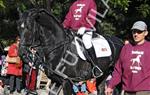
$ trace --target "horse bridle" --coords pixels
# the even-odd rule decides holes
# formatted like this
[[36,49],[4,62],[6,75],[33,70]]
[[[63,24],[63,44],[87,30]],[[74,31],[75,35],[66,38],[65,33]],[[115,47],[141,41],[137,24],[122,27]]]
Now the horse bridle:
[[[74,82],[72,81],[79,81],[82,79],[80,77],[76,78],[78,77],[74,78],[68,77],[67,75],[65,76],[56,71],[51,68],[49,68],[48,64],[39,64],[41,65],[46,68],[47,68],[49,72],[53,73],[61,77],[66,80],[67,78],[73,85]],[[65,44],[68,44],[72,41],[69,41],[73,39],[68,39],[64,41],[62,41],[58,43],[57,44],[54,48],[49,51],[48,53],[50,53],[56,50],[61,47],[64,47],[63,54],[62,56],[64,56],[66,50],[68,46]],[[41,45],[39,43],[38,45],[34,45],[33,49],[35,47],[36,48],[42,46],[40,47],[45,47],[45,45]],[[39,55],[36,54],[35,56],[41,59]],[[24,44],[19,43],[21,44],[21,45],[26,47],[26,45]],[[39,69],[44,72],[40,67]],[[38,52],[38,51],[37,50],[37,52]]]

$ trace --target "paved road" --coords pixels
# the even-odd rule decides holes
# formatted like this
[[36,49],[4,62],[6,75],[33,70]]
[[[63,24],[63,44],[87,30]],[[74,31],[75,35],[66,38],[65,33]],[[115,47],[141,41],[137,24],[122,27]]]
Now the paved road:
[[[5,86],[3,90],[0,90],[0,95],[9,95],[9,91],[10,92],[8,88],[6,87]],[[48,95],[48,91],[44,89],[39,89],[37,90],[38,94],[39,95]],[[22,90],[21,93],[22,94],[20,94],[15,91],[13,94],[14,95],[25,95],[26,91],[25,93],[25,90]]]
[[[47,90],[44,88],[40,89],[37,90],[38,94],[39,95],[48,95],[48,90]],[[0,90],[0,95],[9,95],[9,89],[6,87],[5,86],[3,90]],[[13,95],[25,95],[25,93],[26,93],[24,89],[23,91],[22,89],[21,94],[19,94],[15,91]],[[61,91],[59,95],[64,95],[62,93],[64,92]]]

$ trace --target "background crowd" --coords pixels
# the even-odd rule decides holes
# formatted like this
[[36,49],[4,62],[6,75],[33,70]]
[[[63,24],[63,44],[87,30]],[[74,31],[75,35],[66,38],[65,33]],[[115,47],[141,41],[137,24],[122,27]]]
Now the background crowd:
[[4,93],[4,88],[5,86],[8,90],[9,88],[9,95],[13,95],[14,92],[16,92],[20,95],[22,90],[26,90],[26,93],[32,93],[33,95],[37,95],[36,88],[37,77],[38,73],[38,68],[37,70],[34,64],[36,59],[34,59],[34,54],[35,56],[36,50],[34,48],[30,48],[29,51],[30,51],[30,55],[26,55],[29,56],[31,60],[27,61],[28,62],[23,62],[19,56],[18,49],[20,40],[19,36],[17,36],[14,43],[12,43],[6,51],[1,52],[0,61],[0,73],[1,71],[0,80],[0,93],[3,95]]

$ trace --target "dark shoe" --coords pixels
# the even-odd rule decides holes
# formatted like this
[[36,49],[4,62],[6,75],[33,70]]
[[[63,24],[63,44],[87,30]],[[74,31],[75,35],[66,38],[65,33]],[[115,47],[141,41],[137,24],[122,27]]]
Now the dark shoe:
[[10,94],[13,94],[14,92],[15,91],[10,91]]
[[26,94],[24,95],[30,95],[30,94],[34,95],[38,95],[38,94],[36,90],[29,90],[27,89],[25,90]]
[[34,95],[38,95],[37,91],[35,90],[31,91],[31,89],[29,93]]
[[17,90],[17,93],[21,93],[21,90]]
[[13,95],[13,91],[12,93],[11,91],[9,95]]
[[17,95],[21,95],[21,92],[18,92],[18,91],[14,94]]

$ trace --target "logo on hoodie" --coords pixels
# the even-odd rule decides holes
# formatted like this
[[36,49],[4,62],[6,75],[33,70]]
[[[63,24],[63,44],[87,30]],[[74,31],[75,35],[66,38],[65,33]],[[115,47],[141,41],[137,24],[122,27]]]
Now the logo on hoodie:
[[74,16],[75,20],[79,20],[82,16],[81,12],[82,14],[82,10],[85,5],[86,4],[77,4],[77,9],[74,10],[75,12]]
[[134,57],[130,60],[132,63],[130,67],[130,68],[132,71],[132,73],[138,73],[138,70],[139,72],[142,68],[141,67],[142,63],[141,65],[141,58],[144,53],[141,51],[132,51],[132,53]]

